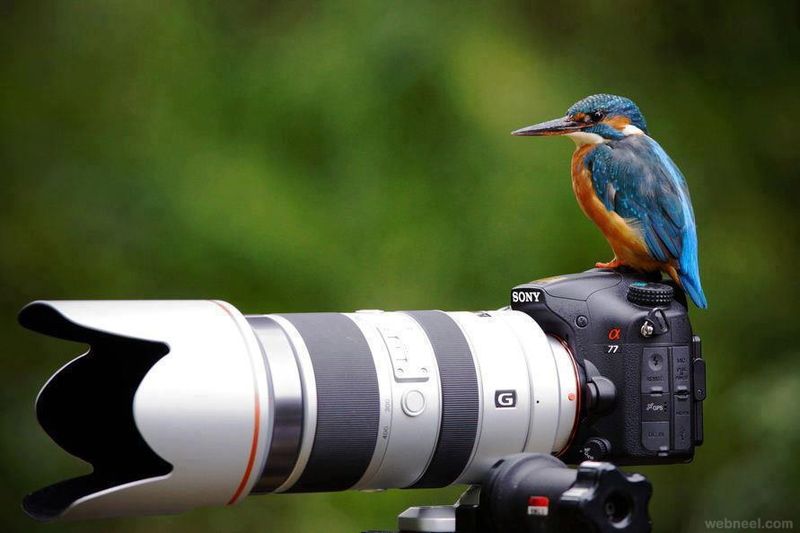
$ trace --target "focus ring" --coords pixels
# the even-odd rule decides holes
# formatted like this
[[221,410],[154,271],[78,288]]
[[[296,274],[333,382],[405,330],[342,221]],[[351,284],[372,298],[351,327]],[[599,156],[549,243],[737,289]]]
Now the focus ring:
[[286,492],[317,492],[345,490],[351,487],[362,477],[370,462],[376,446],[380,408],[378,381],[374,361],[368,343],[355,323],[344,315],[336,313],[304,313],[280,315],[293,325],[303,339],[311,360],[316,383],[317,401],[317,427],[311,452],[304,471],[296,483]]
[[454,482],[464,470],[472,453],[477,435],[480,401],[476,368],[470,347],[461,329],[449,315],[440,311],[414,311],[406,313],[417,321],[426,333],[433,348],[439,370],[442,393],[442,411],[440,432],[436,447],[428,468],[418,481],[408,488],[434,488],[447,486]]

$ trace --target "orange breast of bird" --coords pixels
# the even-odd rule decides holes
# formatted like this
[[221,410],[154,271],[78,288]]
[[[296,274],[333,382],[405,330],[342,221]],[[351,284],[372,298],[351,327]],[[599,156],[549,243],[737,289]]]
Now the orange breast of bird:
[[608,210],[597,195],[591,177],[591,173],[585,164],[585,158],[595,146],[590,144],[578,147],[573,154],[571,168],[572,181],[573,189],[579,204],[584,213],[597,225],[608,241],[617,258],[621,263],[636,269],[647,271],[653,271],[665,269],[665,265],[653,259],[648,250],[639,230],[612,210]]

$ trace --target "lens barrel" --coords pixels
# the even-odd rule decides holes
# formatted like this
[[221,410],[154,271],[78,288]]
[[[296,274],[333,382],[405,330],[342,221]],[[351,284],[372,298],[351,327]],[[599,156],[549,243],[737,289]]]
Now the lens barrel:
[[434,311],[276,314],[244,316],[229,304],[216,301],[121,301],[113,302],[33,302],[20,313],[20,323],[34,331],[90,345],[90,350],[58,371],[43,388],[36,403],[40,424],[58,444],[95,467],[91,474],[47,487],[26,497],[23,508],[39,520],[178,512],[197,506],[235,503],[249,493],[330,491],[352,489],[417,488],[479,482],[500,458],[519,452],[558,453],[568,446],[579,413],[580,389],[575,362],[560,341],[546,335],[527,314],[506,310],[480,313]]

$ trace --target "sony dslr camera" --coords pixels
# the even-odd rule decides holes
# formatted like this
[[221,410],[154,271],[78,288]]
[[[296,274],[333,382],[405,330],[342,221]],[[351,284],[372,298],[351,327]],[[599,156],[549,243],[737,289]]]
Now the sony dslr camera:
[[[647,505],[652,489],[643,476],[623,473],[604,460],[623,465],[689,462],[702,439],[705,367],[699,338],[692,333],[683,292],[669,283],[625,271],[595,270],[526,283],[511,290],[510,306],[496,311],[470,312],[420,311],[244,315],[228,303],[217,301],[36,301],[21,310],[18,321],[30,330],[89,345],[88,351],[62,367],[42,388],[35,408],[40,424],[58,445],[94,466],[91,474],[53,484],[24,497],[23,508],[33,517],[44,520],[178,512],[204,505],[234,504],[248,494],[435,487],[457,484],[473,485],[456,507],[410,509],[398,519],[402,531],[649,531]],[[561,461],[581,466],[569,470]]]

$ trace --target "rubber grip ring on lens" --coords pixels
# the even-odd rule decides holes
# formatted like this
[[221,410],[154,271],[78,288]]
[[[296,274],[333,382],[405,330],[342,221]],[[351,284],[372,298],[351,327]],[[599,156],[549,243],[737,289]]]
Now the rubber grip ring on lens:
[[293,325],[303,339],[311,360],[316,383],[317,401],[317,425],[313,444],[305,469],[296,483],[286,492],[317,492],[345,490],[353,486],[364,474],[372,458],[376,445],[379,425],[380,401],[377,374],[371,350],[361,331],[351,319],[339,313],[304,313],[281,315]]
[[427,469],[420,479],[409,488],[437,488],[452,484],[465,469],[473,450],[477,436],[480,402],[477,373],[471,349],[461,329],[449,315],[440,311],[414,311],[406,313],[417,321],[426,333],[433,348],[439,370],[442,393],[442,409],[441,424],[438,441],[431,461]]

